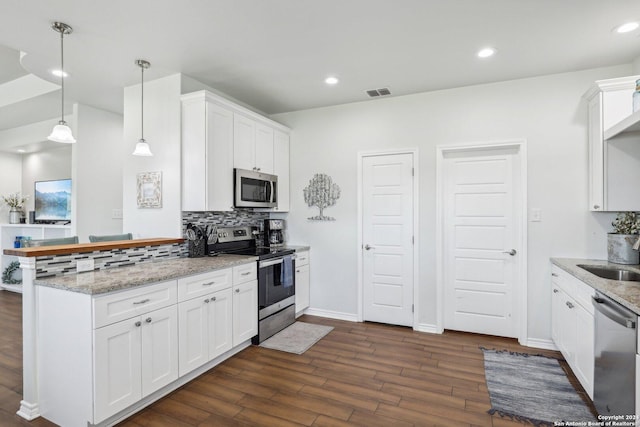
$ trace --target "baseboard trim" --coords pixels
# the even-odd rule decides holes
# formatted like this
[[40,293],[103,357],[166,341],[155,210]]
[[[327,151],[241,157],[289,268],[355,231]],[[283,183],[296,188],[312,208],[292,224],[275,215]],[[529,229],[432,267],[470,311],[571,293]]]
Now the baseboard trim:
[[558,351],[558,349],[552,340],[542,339],[531,338],[527,338],[526,342],[521,345],[535,348]]
[[427,333],[437,334],[442,333],[438,331],[437,325],[436,325],[420,323],[413,327],[415,331]]
[[357,315],[355,314],[340,312],[333,311],[313,308],[307,308],[304,312],[304,314],[314,316],[329,318],[338,320],[342,320],[354,322],[358,322]]
[[19,416],[29,421],[31,421],[41,416],[39,409],[39,403],[31,403],[21,399],[19,410],[15,413]]

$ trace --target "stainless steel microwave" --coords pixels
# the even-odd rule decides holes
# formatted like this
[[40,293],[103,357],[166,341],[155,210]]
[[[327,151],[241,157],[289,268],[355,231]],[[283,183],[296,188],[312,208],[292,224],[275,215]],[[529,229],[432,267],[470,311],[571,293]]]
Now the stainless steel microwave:
[[277,207],[277,176],[259,172],[241,169],[234,169],[234,206],[246,208],[266,208]]

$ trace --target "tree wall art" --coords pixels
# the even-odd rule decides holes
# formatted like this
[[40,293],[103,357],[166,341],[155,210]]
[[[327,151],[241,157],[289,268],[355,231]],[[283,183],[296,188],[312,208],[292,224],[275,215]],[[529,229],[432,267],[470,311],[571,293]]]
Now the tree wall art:
[[309,185],[303,189],[304,199],[309,207],[315,206],[319,208],[319,215],[307,218],[310,220],[323,221],[335,221],[335,218],[324,215],[324,209],[335,205],[340,196],[340,187],[334,183],[332,178],[326,174],[320,173],[316,173],[309,182]]

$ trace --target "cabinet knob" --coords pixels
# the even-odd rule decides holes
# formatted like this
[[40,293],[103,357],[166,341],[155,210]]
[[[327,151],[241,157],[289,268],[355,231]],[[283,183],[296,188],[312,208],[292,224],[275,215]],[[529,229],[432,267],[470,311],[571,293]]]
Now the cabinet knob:
[[558,289],[553,289],[553,293],[558,293],[559,292]]
[[149,318],[145,319],[146,323],[150,323],[152,322],[152,318],[151,317],[147,317]]
[[135,322],[135,326],[138,327],[142,326],[141,325],[141,323],[142,322],[139,321]]
[[574,306],[571,302],[567,301],[566,300],[566,304],[569,309],[575,308],[574,307]]
[[295,271],[298,273],[300,273],[300,270],[298,269]]
[[213,297],[212,296],[211,301],[214,301],[214,303],[217,299],[217,297]]
[[204,300],[205,303],[209,303],[210,302],[210,298],[209,300],[208,298]]
[[596,209],[600,209],[600,205],[594,205],[593,208]]
[[240,289],[235,289],[236,294],[237,293],[240,293]]
[[558,275],[559,274],[555,273],[550,274],[553,276],[551,277],[558,277]]

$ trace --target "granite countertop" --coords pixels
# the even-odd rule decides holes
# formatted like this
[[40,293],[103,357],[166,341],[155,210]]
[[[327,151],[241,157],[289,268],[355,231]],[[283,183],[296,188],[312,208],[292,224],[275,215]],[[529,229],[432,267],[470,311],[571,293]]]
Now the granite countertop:
[[551,262],[585,283],[601,293],[607,296],[636,313],[640,315],[640,282],[610,280],[599,277],[577,266],[578,264],[599,266],[618,269],[622,268],[640,273],[640,265],[624,265],[612,263],[603,260],[581,259],[552,258]]
[[141,263],[137,265],[55,277],[38,279],[34,280],[35,285],[44,286],[93,295],[101,294],[130,288],[215,270],[227,268],[256,261],[258,257],[239,255],[222,255],[214,257],[188,258],[181,258]]

